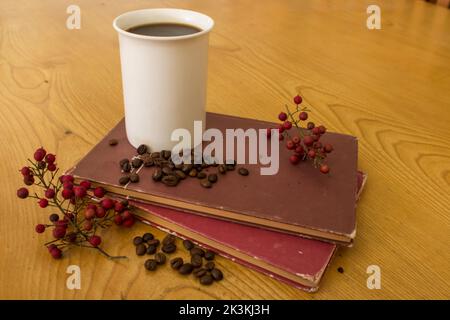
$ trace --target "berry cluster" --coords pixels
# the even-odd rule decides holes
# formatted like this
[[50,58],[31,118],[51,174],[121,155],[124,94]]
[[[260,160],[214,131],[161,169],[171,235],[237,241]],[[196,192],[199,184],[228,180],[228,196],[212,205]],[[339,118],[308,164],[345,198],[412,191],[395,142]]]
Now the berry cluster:
[[[308,108],[300,106],[303,100],[301,96],[298,95],[293,99],[296,106],[295,110],[291,112],[286,104],[286,112],[282,112],[277,116],[281,122],[277,128],[280,134],[279,137],[280,141],[286,140],[286,148],[292,151],[289,161],[294,165],[302,161],[310,160],[316,168],[319,168],[320,172],[327,174],[330,172],[330,168],[324,161],[329,153],[333,152],[333,146],[328,143],[323,143],[319,140],[326,133],[326,129],[323,125],[317,126],[312,122],[307,122],[303,128],[301,123],[305,123],[308,119]],[[267,134],[270,138],[272,128],[267,128]]]
[[22,167],[20,172],[23,176],[23,180],[26,186],[34,185],[42,189],[42,196],[35,193],[31,194],[27,187],[22,187],[17,190],[17,196],[22,199],[31,198],[37,199],[38,205],[42,208],[52,207],[59,212],[50,214],[48,223],[36,225],[35,230],[38,234],[52,229],[53,240],[45,244],[52,258],[58,259],[62,257],[63,250],[74,246],[94,248],[107,257],[113,259],[126,257],[113,257],[100,248],[102,238],[97,234],[98,230],[106,228],[113,223],[126,227],[132,227],[135,221],[127,201],[118,201],[105,197],[105,190],[101,187],[92,187],[91,182],[86,180],[76,184],[72,175],[62,175],[56,178],[58,170],[55,163],[57,156],[46,152],[42,147],[34,152],[34,161],[28,159],[31,165]]

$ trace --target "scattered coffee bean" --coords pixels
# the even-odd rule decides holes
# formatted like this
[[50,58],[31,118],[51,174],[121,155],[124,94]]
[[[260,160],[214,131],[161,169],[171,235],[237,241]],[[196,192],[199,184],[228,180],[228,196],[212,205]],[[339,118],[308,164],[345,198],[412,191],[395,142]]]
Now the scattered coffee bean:
[[238,173],[243,176],[247,176],[249,175],[249,171],[245,168],[241,167],[240,169],[239,167]]
[[146,254],[150,255],[155,254],[157,250],[157,246],[153,245],[149,245],[147,249]]
[[163,246],[161,250],[165,253],[169,253],[168,254],[172,253],[176,251],[176,245],[174,243],[170,243],[168,244]]
[[208,177],[208,181],[212,183],[216,183],[218,179],[218,178],[217,174],[209,174]]
[[186,174],[190,174],[188,173],[192,170],[193,166],[192,164],[184,164],[182,168],[182,171]]
[[122,185],[126,185],[129,181],[130,183],[130,177],[128,176],[122,176],[119,180],[119,184]]
[[118,140],[116,139],[110,139],[108,142],[109,145],[112,146],[116,146],[118,144]]
[[208,274],[203,275],[200,279],[200,283],[203,285],[210,285],[212,284],[214,280],[212,276]]
[[170,167],[166,166],[167,167],[162,168],[162,172],[166,175],[173,175],[174,173],[172,169]]
[[177,185],[179,181],[178,177],[173,175],[167,175],[169,176],[164,176],[161,180],[166,186],[173,187]]
[[142,243],[136,246],[136,255],[141,256],[145,254],[147,250],[147,246],[146,248],[145,244]]
[[139,182],[139,175],[136,173],[132,173],[129,178],[130,180],[130,182],[135,183]]
[[154,162],[153,159],[149,158],[147,158],[143,160],[143,163],[144,167],[150,167],[154,166]]
[[143,155],[143,154],[147,153],[148,148],[147,147],[146,145],[142,144],[137,148],[137,152],[139,155]]
[[160,158],[160,152],[152,152],[151,154],[151,158],[156,159],[156,158]]
[[203,262],[203,260],[201,256],[197,254],[191,256],[191,263],[193,266],[193,267],[197,268],[202,266]]
[[197,170],[194,168],[190,170],[189,175],[191,177],[196,177],[197,175]]
[[136,246],[142,244],[144,240],[143,239],[143,238],[138,236],[133,239],[133,244]]
[[145,233],[142,237],[142,239],[146,242],[147,242],[154,239],[154,235],[151,233]]
[[205,188],[210,188],[212,187],[212,183],[208,180],[206,179],[204,179],[200,181],[201,186]]
[[149,246],[153,246],[158,247],[160,245],[160,241],[157,239],[151,239],[153,240],[148,240],[147,243]]
[[191,249],[190,252],[191,255],[201,255],[199,256],[203,257],[205,253],[202,249],[198,247],[195,247]]
[[225,167],[226,165],[226,170],[229,171],[234,171],[235,170],[235,166],[234,165],[226,164]]
[[203,276],[207,273],[207,270],[204,268],[200,268],[196,270],[195,269],[193,273],[195,277],[199,278]]
[[227,170],[225,165],[223,164],[222,164],[218,166],[218,169],[219,173],[223,174],[227,174],[226,173]]
[[206,260],[210,260],[209,261],[214,259],[215,255],[215,253],[214,252],[210,250],[206,250],[205,253],[204,257]]
[[184,264],[178,269],[180,274],[187,275],[191,273],[192,273],[193,269],[193,267],[190,263],[186,263]]
[[121,167],[123,172],[127,173],[131,171],[131,166],[130,162],[125,162],[127,163],[124,163],[122,167]]
[[207,178],[207,174],[204,172],[202,171],[197,174],[197,178],[201,180]]
[[143,160],[139,159],[140,158],[136,158],[134,159],[133,159],[131,163],[133,168],[140,168],[143,163]]
[[163,253],[159,252],[160,253],[156,253],[154,258],[158,265],[162,265],[165,264],[166,260],[166,257]]
[[213,280],[219,281],[223,279],[223,274],[219,269],[215,268],[211,270],[211,276],[215,279]]
[[176,270],[177,270],[182,266],[184,262],[182,258],[181,257],[177,257],[173,259],[170,262],[171,267]]
[[189,251],[193,248],[194,248],[194,243],[192,241],[188,240],[184,240],[183,243],[184,248]]
[[163,150],[161,153],[162,158],[165,158],[163,159],[168,160],[170,157],[171,159],[171,151],[169,150]]
[[177,177],[182,180],[184,180],[186,178],[186,174],[182,171],[181,170],[177,170],[174,172]]
[[149,259],[147,260],[146,260],[144,265],[147,270],[152,271],[156,270],[158,264],[156,260],[154,259]]
[[214,269],[215,267],[215,263],[212,261],[208,261],[204,266],[206,270],[210,271]]
[[159,168],[158,168],[153,172],[152,179],[155,181],[160,181],[163,176],[162,170]]
[[342,267],[338,267],[337,271],[340,273],[344,273],[344,268]]
[[163,245],[166,245],[175,243],[176,239],[177,238],[173,235],[169,234],[165,236],[162,242]]
[[119,163],[120,167],[123,167],[125,163],[129,163],[129,159],[121,159]]

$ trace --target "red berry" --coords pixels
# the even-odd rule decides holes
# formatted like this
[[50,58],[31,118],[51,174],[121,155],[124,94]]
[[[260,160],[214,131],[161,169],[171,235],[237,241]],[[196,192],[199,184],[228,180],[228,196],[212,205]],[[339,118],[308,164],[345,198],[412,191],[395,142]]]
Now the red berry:
[[315,127],[312,129],[312,133],[316,135],[319,135],[320,134],[320,130],[319,127]]
[[28,189],[24,187],[23,187],[17,190],[17,196],[22,199],[24,199],[28,197],[29,193]]
[[56,248],[58,247],[54,244],[51,244],[47,246],[47,248],[49,252],[55,248]]
[[42,233],[44,232],[46,228],[45,225],[41,224],[37,224],[39,225],[36,225],[35,230],[38,233]]
[[280,141],[284,140],[284,136],[280,134],[279,137],[279,141]]
[[42,147],[38,149],[37,149],[34,154],[34,159],[37,161],[42,161],[44,158],[46,154],[46,152]]
[[64,189],[68,189],[72,190],[74,186],[72,182],[67,181],[63,183],[63,187]]
[[283,124],[279,124],[277,128],[278,128],[280,134],[284,132],[285,129]]
[[295,155],[291,155],[289,159],[290,163],[294,165],[298,164],[300,161],[300,157],[294,154]]
[[125,208],[123,204],[120,202],[116,202],[114,205],[114,210],[119,213],[123,212]]
[[48,205],[48,200],[44,198],[43,198],[39,200],[38,203],[41,208],[46,208]]
[[23,176],[27,176],[32,174],[31,170],[29,169],[31,168],[24,166],[26,167],[23,167],[20,171]]
[[24,176],[23,180],[25,185],[28,185],[29,186],[34,184],[35,180],[33,176],[31,175],[27,175],[29,176]]
[[303,121],[307,120],[308,118],[308,113],[304,111],[299,114],[299,119]]
[[106,213],[105,209],[102,207],[98,207],[96,210],[96,215],[98,218],[102,218],[105,217]]
[[285,112],[281,112],[278,116],[278,119],[281,121],[285,121],[287,118],[287,114]]
[[92,203],[88,203],[90,204],[87,204],[86,208],[88,209],[92,209],[96,210],[97,208],[98,207],[94,204]]
[[59,219],[59,215],[55,213],[54,213],[49,216],[49,220],[54,223],[58,221]]
[[123,219],[125,219],[125,220],[130,218],[133,217],[133,216],[130,211],[126,210],[127,211],[124,211],[122,215]]
[[286,143],[286,146],[288,150],[293,150],[295,147],[295,145],[293,141],[292,140],[288,140]]
[[131,218],[126,219],[123,223],[122,225],[127,228],[129,228],[133,226],[135,222],[135,221],[134,217],[129,217]]
[[71,175],[64,175],[60,177],[60,181],[64,183],[65,182],[69,182],[73,183],[74,181],[74,177]]
[[55,190],[51,188],[50,188],[46,190],[45,193],[45,197],[49,199],[53,199],[55,196]]
[[302,103],[302,97],[298,95],[294,97],[294,103],[298,105]]
[[116,215],[114,218],[114,223],[117,225],[121,225],[123,223],[123,219],[120,215]]
[[316,142],[320,139],[320,135],[313,135],[311,136],[314,142]]
[[314,146],[314,148],[318,149],[322,148],[322,143],[320,142],[315,142],[313,146]]
[[87,231],[88,231],[92,230],[93,226],[93,223],[92,222],[87,220],[87,222],[86,220],[83,224],[83,229]]
[[325,144],[324,149],[325,152],[327,153],[331,153],[333,150],[333,146],[330,144]]
[[82,180],[84,181],[80,182],[80,186],[84,187],[86,190],[91,188],[91,182],[86,180]]
[[63,220],[59,220],[55,222],[55,226],[57,227],[66,228],[68,227],[68,223],[65,217]]
[[85,210],[84,215],[87,220],[93,219],[96,215],[96,211],[94,210],[95,209],[89,208]]
[[74,193],[77,198],[83,198],[87,195],[86,188],[82,186],[77,186],[73,188]]
[[71,234],[70,232],[67,236],[68,241],[71,242],[75,242],[77,238],[77,234],[73,232]]
[[289,121],[285,121],[283,124],[284,129],[287,130],[291,129],[292,127],[292,123]]
[[315,126],[316,125],[312,122],[308,122],[307,127],[308,130],[312,130]]
[[305,136],[303,140],[304,144],[307,146],[311,146],[314,142],[313,137],[311,136]]
[[71,199],[73,195],[73,191],[70,189],[63,189],[61,193],[62,197],[65,199]]
[[60,259],[62,256],[62,252],[59,248],[55,247],[54,247],[49,251],[51,255],[54,259]]
[[316,154],[317,153],[313,150],[309,150],[308,153],[308,157],[311,158],[315,158]]
[[48,171],[52,172],[56,171],[57,168],[55,164],[53,163],[49,163],[47,166]]
[[103,198],[106,192],[104,188],[100,187],[96,187],[93,192],[95,197],[102,198]]
[[324,174],[328,174],[330,170],[329,166],[325,164],[322,164],[320,167],[320,171]]
[[89,243],[94,247],[98,247],[101,243],[101,237],[96,235],[94,235],[89,238]]
[[66,228],[58,226],[54,228],[53,233],[54,238],[59,239],[63,238],[65,236],[66,232]]
[[304,154],[304,150],[303,146],[300,145],[296,147],[295,150],[296,153],[301,155]]
[[101,204],[101,205],[104,209],[108,210],[114,207],[114,201],[112,199],[106,198],[107,199],[103,199],[100,204]]
[[295,144],[299,144],[301,140],[300,137],[296,136],[295,135],[292,139],[293,143]]
[[319,128],[319,132],[320,134],[324,134],[326,132],[326,128],[322,125],[317,128]]
[[56,159],[56,156],[54,154],[50,154],[50,153],[46,155],[45,158],[45,162],[46,162],[50,164],[50,163],[54,163]]

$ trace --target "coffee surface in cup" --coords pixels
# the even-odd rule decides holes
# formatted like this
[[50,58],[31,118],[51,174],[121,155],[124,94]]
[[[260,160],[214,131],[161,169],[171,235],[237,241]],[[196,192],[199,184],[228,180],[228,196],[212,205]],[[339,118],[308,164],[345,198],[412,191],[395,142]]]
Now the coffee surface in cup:
[[127,29],[128,32],[140,35],[152,36],[157,37],[171,37],[188,35],[197,33],[203,30],[196,27],[189,25],[185,24],[171,23],[155,23],[149,24],[135,26]]

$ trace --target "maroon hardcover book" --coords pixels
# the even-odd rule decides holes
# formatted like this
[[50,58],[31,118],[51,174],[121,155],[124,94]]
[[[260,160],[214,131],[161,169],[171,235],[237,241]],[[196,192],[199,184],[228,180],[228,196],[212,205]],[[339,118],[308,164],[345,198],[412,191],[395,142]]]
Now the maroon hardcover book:
[[[256,270],[288,284],[309,292],[313,292],[317,290],[321,279],[336,250],[336,245],[331,243],[308,239],[292,235],[250,226],[192,214],[137,201],[131,201],[132,205],[140,209],[136,214],[139,219],[164,231],[172,233],[182,238],[191,240],[202,246],[218,252],[220,255]],[[358,198],[364,186],[366,175],[359,171],[358,176],[358,192],[356,196]]]
[[[127,141],[123,119],[77,165],[72,173],[78,180],[88,179],[114,193],[159,205],[199,214],[263,227],[313,238],[349,245],[355,236],[356,230],[354,195],[357,189],[357,139],[352,136],[327,132],[321,140],[333,144],[335,151],[328,157],[327,162],[331,168],[331,175],[323,175],[309,163],[301,163],[296,166],[291,165],[288,160],[290,153],[284,146],[280,145],[280,165],[278,173],[272,176],[260,174],[261,164],[245,165],[251,173],[245,178],[236,173],[219,176],[220,181],[210,189],[201,188],[198,179],[187,179],[174,188],[152,181],[153,168],[139,168],[140,182],[120,187],[119,178],[123,175],[119,166],[119,160],[136,155],[136,151]],[[276,126],[272,123],[217,114],[208,113],[206,119],[206,128],[219,128],[223,133],[227,129],[241,128],[245,130],[250,128],[261,129]],[[108,141],[114,138],[120,142],[116,147],[109,146]],[[212,167],[205,170],[214,171],[218,169]]]

